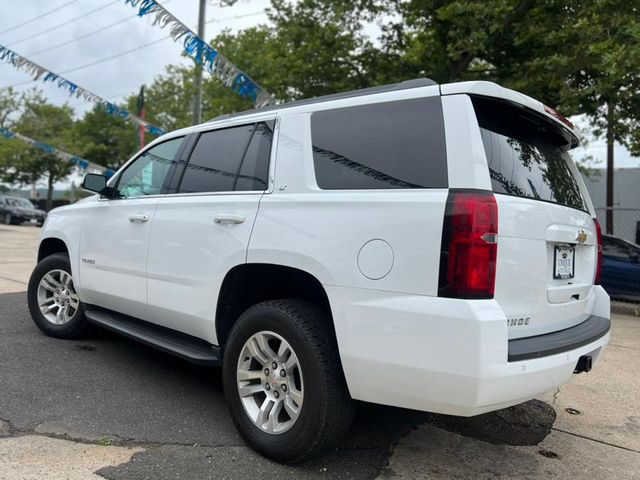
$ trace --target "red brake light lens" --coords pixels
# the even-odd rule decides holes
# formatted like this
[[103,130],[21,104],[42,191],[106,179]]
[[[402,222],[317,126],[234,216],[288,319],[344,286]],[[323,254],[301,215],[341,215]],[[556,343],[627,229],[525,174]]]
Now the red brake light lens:
[[595,227],[597,239],[597,254],[596,261],[597,259],[596,267],[596,271],[595,275],[594,284],[598,285],[601,284],[602,261],[603,247],[603,243],[601,227],[597,219],[595,218],[593,219]]
[[439,296],[456,298],[481,299],[493,298],[494,293],[497,251],[498,215],[497,203],[492,193],[480,191],[451,191],[447,202],[442,239],[439,285]]
[[573,130],[575,128],[574,124],[561,114],[554,109],[545,105],[544,104],[544,109],[547,113],[556,118]]

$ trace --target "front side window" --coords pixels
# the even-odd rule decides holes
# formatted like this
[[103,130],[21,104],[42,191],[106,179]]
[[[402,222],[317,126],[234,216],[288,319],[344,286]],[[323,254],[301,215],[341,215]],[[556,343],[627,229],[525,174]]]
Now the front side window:
[[155,146],[145,152],[141,155],[123,171],[118,181],[117,188],[118,196],[127,198],[161,194],[165,179],[170,168],[173,164],[178,151],[183,141],[183,137],[179,137],[165,142]]
[[445,136],[441,97],[428,97],[327,110],[313,113],[311,119],[313,158],[317,184],[321,189],[396,189],[419,188],[446,188],[448,184]]
[[260,123],[240,126],[205,132],[201,134],[194,148],[184,172],[179,191],[181,193],[247,191],[252,190],[261,191],[267,188],[267,181],[269,161],[273,134],[273,122],[262,122]]

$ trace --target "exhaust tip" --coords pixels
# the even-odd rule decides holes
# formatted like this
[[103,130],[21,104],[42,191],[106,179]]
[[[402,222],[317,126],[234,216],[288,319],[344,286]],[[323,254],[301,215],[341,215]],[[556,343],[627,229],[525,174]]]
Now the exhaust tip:
[[591,371],[592,367],[593,360],[591,355],[584,355],[579,357],[578,361],[574,370],[574,374],[586,373]]

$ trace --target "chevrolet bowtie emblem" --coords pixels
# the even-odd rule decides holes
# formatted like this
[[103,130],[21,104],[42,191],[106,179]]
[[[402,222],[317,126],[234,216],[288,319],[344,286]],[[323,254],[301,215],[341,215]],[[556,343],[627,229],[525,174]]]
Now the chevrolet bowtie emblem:
[[587,239],[587,233],[583,230],[579,230],[576,239],[576,241],[580,243],[584,243]]

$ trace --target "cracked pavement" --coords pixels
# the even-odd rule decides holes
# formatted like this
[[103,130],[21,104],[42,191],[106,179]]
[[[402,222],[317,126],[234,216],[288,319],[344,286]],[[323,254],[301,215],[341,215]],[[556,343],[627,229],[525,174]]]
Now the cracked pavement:
[[0,226],[0,479],[180,479],[227,479],[274,476],[281,478],[400,478],[404,479],[433,478],[640,478],[640,382],[636,374],[640,359],[640,318],[616,315],[611,343],[593,372],[575,376],[569,384],[534,401],[505,410],[466,419],[360,403],[353,427],[338,448],[308,463],[287,467],[267,460],[249,449],[238,435],[225,409],[219,370],[195,366],[99,329],[83,340],[63,341],[41,335],[29,318],[24,290],[31,270],[39,228]]

